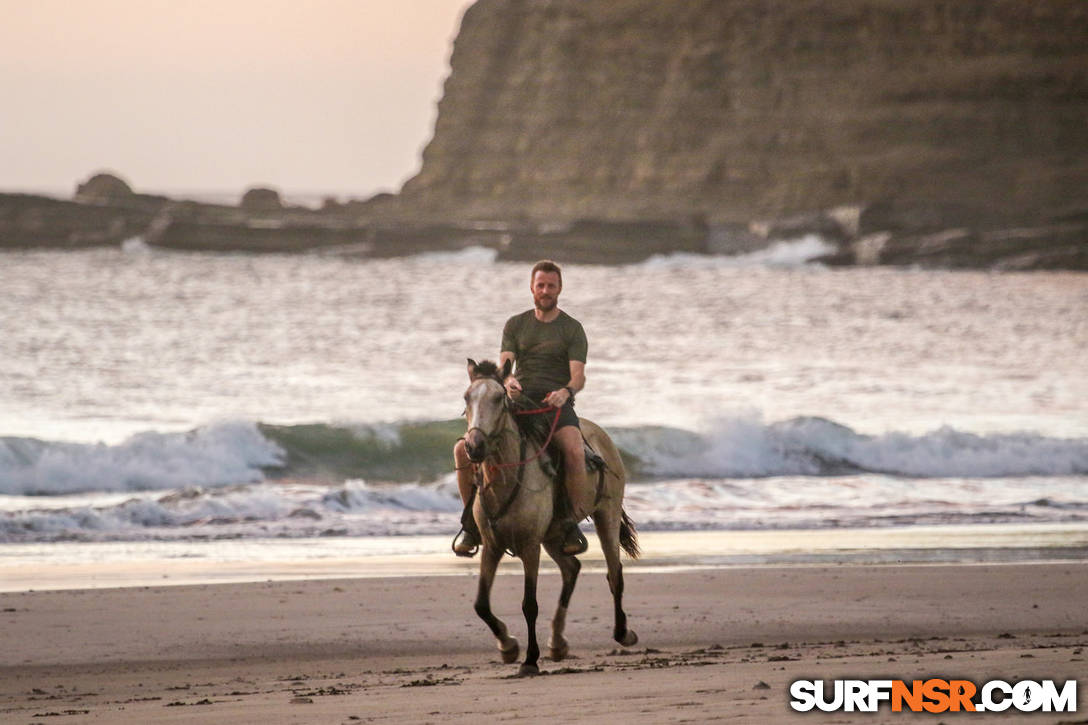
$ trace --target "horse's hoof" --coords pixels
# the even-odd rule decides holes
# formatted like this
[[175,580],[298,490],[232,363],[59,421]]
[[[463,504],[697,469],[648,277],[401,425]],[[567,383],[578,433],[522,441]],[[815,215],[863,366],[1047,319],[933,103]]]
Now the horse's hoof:
[[528,663],[524,663],[520,666],[518,676],[521,677],[530,677],[539,675],[540,671],[537,665]]
[[615,641],[626,647],[634,646],[638,641],[638,635],[632,630],[627,630],[625,634],[621,637],[617,637]]
[[569,653],[569,644],[564,640],[557,642],[549,643],[549,653],[550,659],[557,662],[563,660]]
[[519,656],[519,646],[518,641],[514,638],[510,638],[509,642],[504,645],[499,646],[503,661],[506,664],[510,664],[516,661]]

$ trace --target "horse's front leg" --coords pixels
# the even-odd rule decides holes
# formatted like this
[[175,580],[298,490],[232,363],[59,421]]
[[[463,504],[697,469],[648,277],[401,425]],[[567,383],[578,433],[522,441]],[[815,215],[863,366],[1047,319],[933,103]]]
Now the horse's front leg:
[[524,589],[522,609],[526,621],[528,641],[525,660],[519,670],[519,676],[530,676],[539,674],[538,660],[539,656],[539,649],[536,634],[536,621],[538,614],[537,589],[537,582],[541,547],[537,544],[532,546],[527,546],[521,554],[524,571]]
[[559,600],[552,623],[552,632],[548,645],[550,658],[555,661],[563,660],[569,653],[569,646],[564,636],[566,616],[571,597],[580,571],[581,565],[580,561],[573,556],[562,553],[561,546],[554,542],[545,545],[547,552],[559,567],[562,575],[562,587]]
[[487,624],[498,641],[498,646],[504,663],[509,664],[515,662],[519,654],[519,645],[517,639],[509,635],[505,624],[492,613],[490,602],[490,593],[499,561],[502,556],[502,552],[493,550],[486,542],[482,548],[480,574],[475,610],[479,617]]

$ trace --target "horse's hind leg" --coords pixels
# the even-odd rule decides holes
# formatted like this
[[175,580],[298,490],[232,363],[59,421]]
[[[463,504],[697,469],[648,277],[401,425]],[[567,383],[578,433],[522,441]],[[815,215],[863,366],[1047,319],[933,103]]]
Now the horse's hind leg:
[[627,618],[622,606],[622,597],[624,589],[624,583],[620,558],[620,512],[600,511],[594,513],[595,524],[607,565],[607,578],[614,601],[614,627],[613,636],[616,642],[624,646],[634,646],[638,641],[637,633],[627,628]]
[[539,674],[538,662],[539,658],[539,649],[536,634],[536,622],[538,614],[537,589],[537,583],[540,554],[540,548],[538,544],[534,546],[527,546],[521,553],[524,571],[524,592],[522,606],[523,613],[526,621],[528,641],[525,660],[519,670],[519,676],[527,676]]
[[559,661],[566,657],[569,652],[569,646],[564,636],[566,614],[581,566],[580,561],[573,556],[562,553],[561,546],[553,543],[545,544],[547,552],[559,567],[562,577],[562,587],[557,608],[552,623],[552,631],[548,645],[550,658],[554,661]]
[[475,610],[479,617],[487,624],[498,641],[498,648],[501,653],[503,662],[508,664],[516,661],[519,654],[519,645],[516,639],[508,634],[506,625],[492,613],[490,605],[490,593],[499,561],[503,553],[492,550],[486,543],[482,549],[480,575]]

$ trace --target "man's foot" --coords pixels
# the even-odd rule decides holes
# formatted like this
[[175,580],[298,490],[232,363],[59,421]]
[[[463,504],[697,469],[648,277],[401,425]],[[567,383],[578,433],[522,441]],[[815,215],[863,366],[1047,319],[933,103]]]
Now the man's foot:
[[477,552],[480,545],[480,538],[477,532],[466,529],[462,531],[460,538],[456,540],[453,546],[453,551],[457,556],[469,558],[473,557]]
[[563,543],[562,548],[563,553],[567,555],[576,555],[584,553],[588,548],[588,542],[578,527],[577,522],[571,521],[567,529]]

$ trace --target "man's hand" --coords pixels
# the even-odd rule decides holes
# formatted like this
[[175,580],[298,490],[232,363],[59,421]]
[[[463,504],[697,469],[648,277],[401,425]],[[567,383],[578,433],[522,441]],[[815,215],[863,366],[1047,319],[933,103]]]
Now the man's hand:
[[562,407],[571,397],[568,389],[564,387],[557,390],[553,391],[546,396],[543,402],[554,407]]
[[522,392],[522,387],[517,379],[512,374],[506,378],[505,383],[507,394],[511,396],[516,392]]

